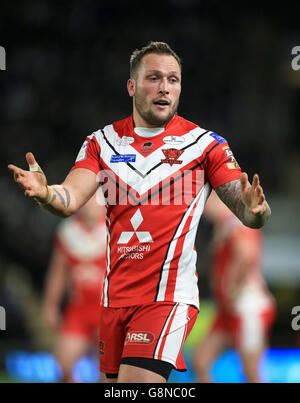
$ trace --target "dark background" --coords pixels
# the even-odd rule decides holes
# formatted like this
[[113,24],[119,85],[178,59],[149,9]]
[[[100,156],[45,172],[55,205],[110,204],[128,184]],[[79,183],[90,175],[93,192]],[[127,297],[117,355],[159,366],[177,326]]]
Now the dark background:
[[[183,86],[179,114],[207,129],[213,130],[228,140],[240,165],[251,176],[258,171],[265,193],[274,205],[272,220],[264,232],[269,246],[267,257],[272,255],[276,239],[282,245],[281,238],[288,244],[299,236],[300,164],[300,72],[292,69],[292,48],[300,45],[299,4],[286,2],[278,5],[272,2],[259,3],[183,0],[150,1],[0,1],[0,45],[6,49],[6,71],[0,71],[0,278],[0,304],[7,309],[8,331],[0,336],[8,344],[13,338],[30,341],[37,325],[28,325],[28,307],[32,307],[34,317],[41,296],[46,269],[52,247],[52,238],[59,219],[42,211],[31,200],[25,199],[7,170],[7,164],[11,163],[26,168],[25,152],[32,151],[47,175],[49,184],[60,183],[69,171],[86,136],[105,125],[131,114],[131,100],[127,95],[126,84],[129,74],[129,58],[132,51],[145,45],[151,40],[165,41],[170,44],[183,60]],[[292,345],[296,343],[295,333],[289,328],[291,307],[300,303],[299,294],[299,277],[283,281],[271,275],[268,283],[278,299],[279,313],[273,340],[275,344]],[[206,249],[210,227],[204,222],[198,234],[200,290],[203,297],[209,297],[209,291],[207,278],[209,259]],[[289,259],[292,254],[283,249],[282,253]],[[297,261],[299,254],[297,247],[293,252]]]

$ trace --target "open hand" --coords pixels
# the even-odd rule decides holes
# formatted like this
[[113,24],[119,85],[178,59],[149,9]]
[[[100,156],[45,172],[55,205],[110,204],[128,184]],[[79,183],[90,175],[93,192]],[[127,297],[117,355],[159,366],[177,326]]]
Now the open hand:
[[26,155],[26,159],[29,166],[29,171],[22,169],[12,164],[8,165],[8,169],[13,172],[14,179],[18,184],[21,188],[25,190],[24,195],[30,197],[45,198],[47,194],[47,182],[46,178],[44,174],[37,163],[34,156],[30,151]]
[[262,214],[266,211],[267,207],[265,201],[265,196],[261,187],[258,174],[253,175],[252,186],[249,182],[247,173],[243,172],[240,177],[241,187],[241,194],[243,202],[251,213],[256,214]]

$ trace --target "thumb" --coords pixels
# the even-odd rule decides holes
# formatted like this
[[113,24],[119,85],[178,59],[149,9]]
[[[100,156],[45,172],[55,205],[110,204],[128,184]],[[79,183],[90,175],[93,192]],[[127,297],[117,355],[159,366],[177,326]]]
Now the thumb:
[[32,172],[38,172],[45,176],[45,175],[43,171],[35,159],[34,155],[30,152],[29,151],[26,155],[26,159],[29,166],[29,170]]
[[26,159],[29,166],[37,164],[37,163],[34,156],[31,152],[27,152],[29,153],[26,153]]

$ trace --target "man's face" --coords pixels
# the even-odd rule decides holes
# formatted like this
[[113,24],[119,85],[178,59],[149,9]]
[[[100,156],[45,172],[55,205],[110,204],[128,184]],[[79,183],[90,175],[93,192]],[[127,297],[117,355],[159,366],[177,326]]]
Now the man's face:
[[133,117],[136,126],[149,127],[164,127],[172,118],[177,110],[179,102],[179,98],[181,90],[181,72],[179,64],[174,57],[170,55],[152,54],[144,56],[138,69],[136,78],[128,80],[128,87],[129,95],[133,97],[134,103]]

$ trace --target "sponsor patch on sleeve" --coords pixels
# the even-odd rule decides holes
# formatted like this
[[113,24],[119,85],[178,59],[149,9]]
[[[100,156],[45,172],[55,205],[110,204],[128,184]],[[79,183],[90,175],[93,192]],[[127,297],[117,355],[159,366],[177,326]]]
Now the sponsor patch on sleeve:
[[214,138],[218,143],[222,143],[227,142],[224,138],[217,134],[213,132],[209,134],[211,135],[210,136]]
[[79,162],[86,159],[86,153],[88,142],[88,140],[86,140],[83,144],[78,154],[75,162]]
[[233,154],[233,153],[229,147],[230,146],[224,146],[223,149],[225,153],[227,161],[227,167],[230,169],[236,169],[240,168],[239,165],[236,160]]

